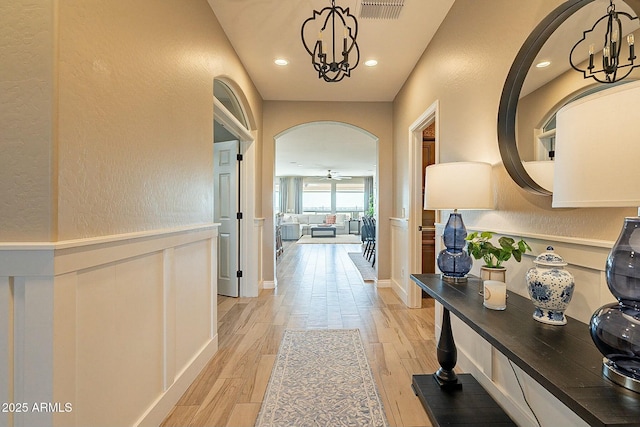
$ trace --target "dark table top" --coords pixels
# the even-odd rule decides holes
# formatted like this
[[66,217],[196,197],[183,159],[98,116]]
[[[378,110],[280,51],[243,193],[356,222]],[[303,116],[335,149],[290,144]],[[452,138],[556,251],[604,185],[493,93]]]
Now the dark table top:
[[470,327],[589,424],[593,426],[640,426],[640,395],[615,384],[602,375],[602,356],[591,340],[588,325],[567,316],[567,325],[561,326],[546,325],[533,319],[534,306],[530,300],[508,291],[507,309],[503,311],[489,310],[482,305],[483,297],[478,294],[480,279],[472,276],[466,284],[454,284],[443,281],[439,274],[414,274],[410,278],[436,300]]

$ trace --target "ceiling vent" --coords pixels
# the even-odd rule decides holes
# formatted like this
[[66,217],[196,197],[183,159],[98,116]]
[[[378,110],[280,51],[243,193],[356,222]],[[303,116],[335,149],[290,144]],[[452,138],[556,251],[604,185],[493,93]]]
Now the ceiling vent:
[[361,0],[361,5],[359,17],[365,19],[376,19],[389,20],[398,19],[404,5],[404,0]]

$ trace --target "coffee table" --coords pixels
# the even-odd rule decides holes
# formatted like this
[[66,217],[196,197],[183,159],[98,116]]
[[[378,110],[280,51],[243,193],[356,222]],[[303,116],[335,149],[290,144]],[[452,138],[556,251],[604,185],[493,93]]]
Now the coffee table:
[[336,227],[333,225],[329,225],[327,226],[314,226],[310,227],[310,234],[312,238],[315,237],[336,237]]

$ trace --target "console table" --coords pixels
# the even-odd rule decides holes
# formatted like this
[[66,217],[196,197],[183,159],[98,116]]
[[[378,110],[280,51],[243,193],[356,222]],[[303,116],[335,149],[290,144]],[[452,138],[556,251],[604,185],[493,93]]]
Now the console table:
[[444,282],[439,274],[417,274],[410,277],[413,281],[443,306],[445,314],[449,311],[456,316],[591,426],[640,426],[640,393],[636,393],[614,384],[602,375],[602,356],[593,343],[589,333],[589,326],[569,317],[566,326],[545,325],[532,319],[533,305],[530,300],[512,292],[508,293],[507,307],[506,311],[493,311],[482,306],[482,296],[478,294],[480,279],[473,277],[465,285]]

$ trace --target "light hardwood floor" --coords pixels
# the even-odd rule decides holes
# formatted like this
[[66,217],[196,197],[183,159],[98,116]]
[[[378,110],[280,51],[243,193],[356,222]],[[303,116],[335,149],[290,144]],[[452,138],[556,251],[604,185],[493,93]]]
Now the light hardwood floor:
[[163,423],[162,427],[213,426],[253,426],[257,417],[284,330],[288,328],[299,329],[330,328],[359,328],[390,426],[431,426],[425,412],[410,386],[412,373],[432,373],[438,368],[434,339],[434,315],[433,300],[424,299],[422,309],[409,309],[399,300],[391,289],[376,289],[372,282],[363,282],[347,253],[359,251],[361,245],[339,244],[322,244],[300,245],[294,243],[286,245],[277,267],[278,288],[274,290],[262,290],[258,298],[218,298],[219,350],[183,396]]

